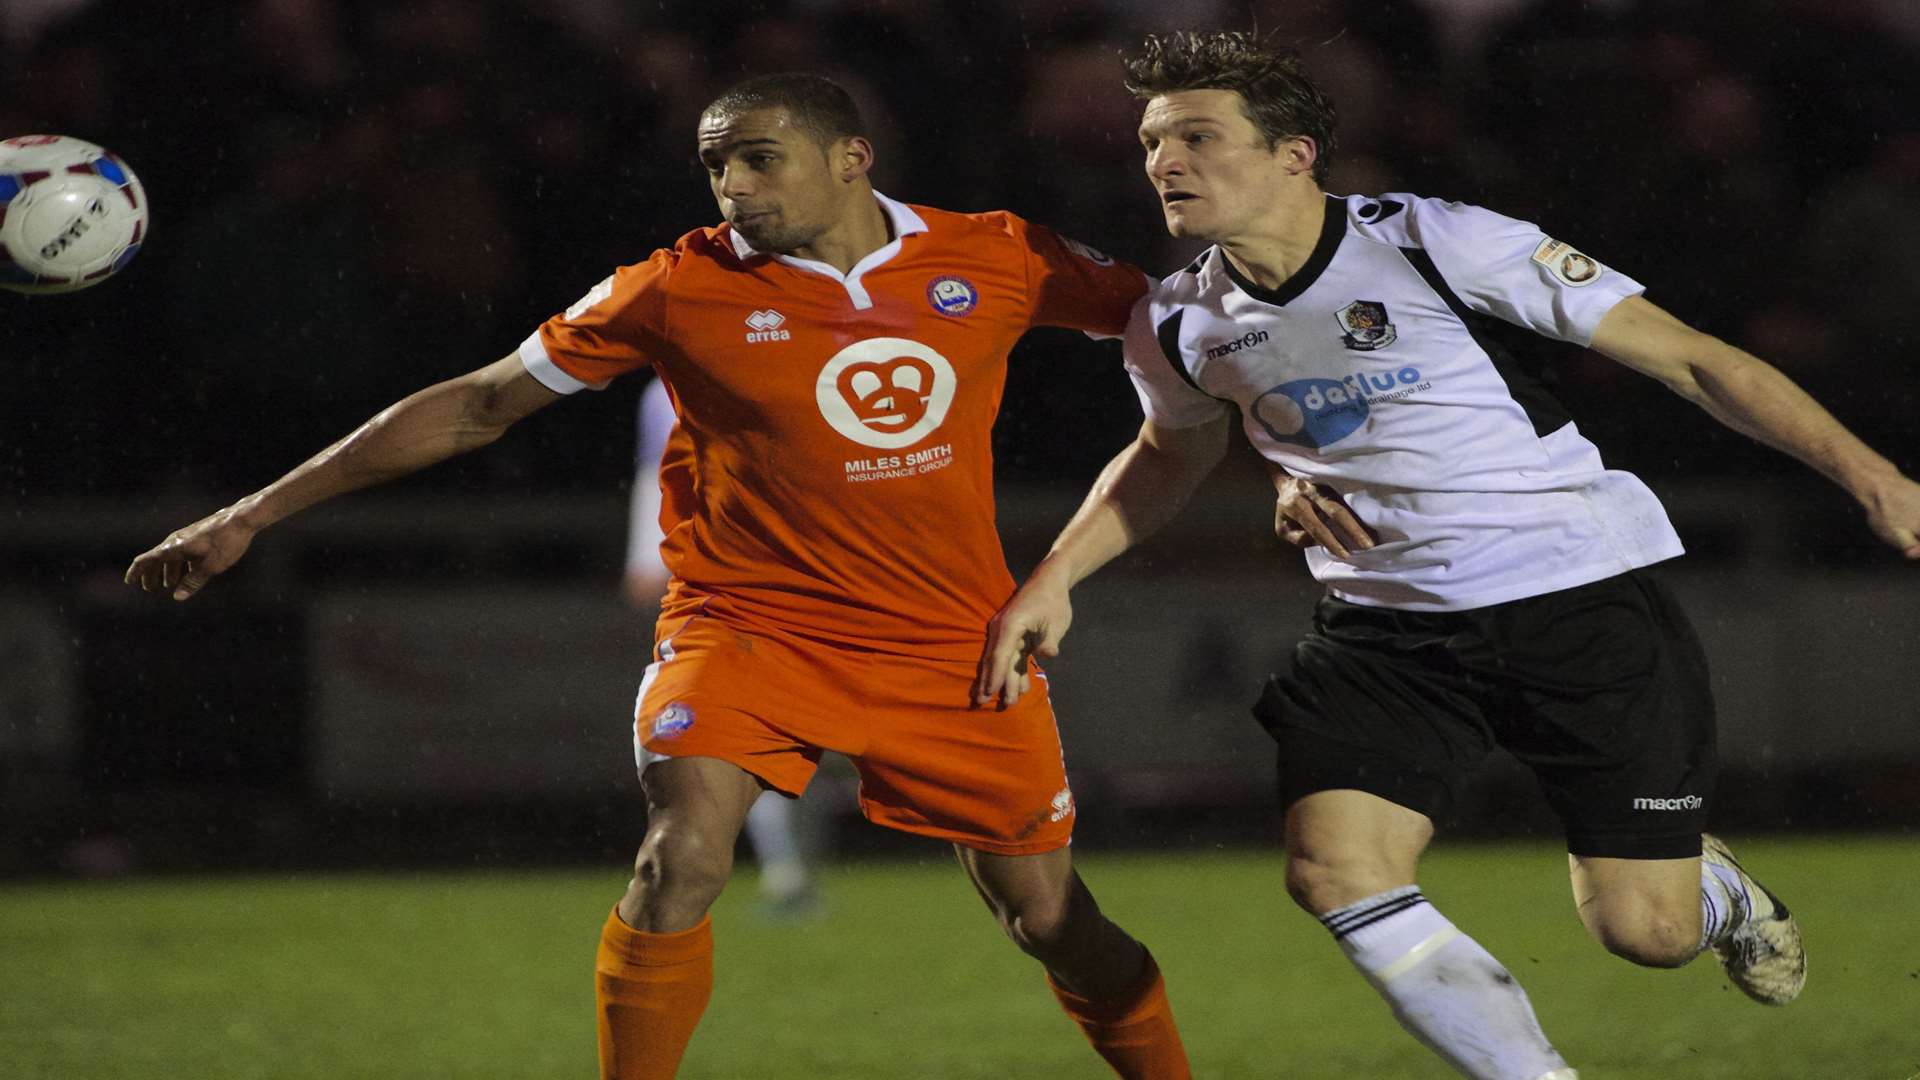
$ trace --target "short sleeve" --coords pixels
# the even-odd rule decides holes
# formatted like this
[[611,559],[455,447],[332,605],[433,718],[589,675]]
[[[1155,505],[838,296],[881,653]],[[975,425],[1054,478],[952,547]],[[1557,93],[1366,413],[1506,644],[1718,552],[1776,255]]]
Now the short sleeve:
[[620,268],[562,313],[546,321],[519,346],[519,355],[530,374],[554,392],[569,394],[584,389],[602,389],[621,374],[649,367],[667,346],[666,295],[674,261],[673,253],[660,249],[646,262]]
[[1468,307],[1559,340],[1587,346],[1601,319],[1621,300],[1645,291],[1640,283],[1563,242],[1549,237],[1535,225],[1474,206],[1428,199],[1417,202],[1410,226],[1419,249],[1429,257],[1449,287]]
[[1150,284],[1144,272],[1088,246],[1008,213],[1005,227],[1024,247],[1031,309],[1030,325],[1077,329],[1103,339],[1122,335],[1131,308]]
[[1123,334],[1123,361],[1141,403],[1144,417],[1159,427],[1174,429],[1191,427],[1214,420],[1229,408],[1228,404],[1201,391],[1184,377],[1179,355],[1169,356],[1161,340],[1154,319],[1154,306],[1147,295],[1133,306]]

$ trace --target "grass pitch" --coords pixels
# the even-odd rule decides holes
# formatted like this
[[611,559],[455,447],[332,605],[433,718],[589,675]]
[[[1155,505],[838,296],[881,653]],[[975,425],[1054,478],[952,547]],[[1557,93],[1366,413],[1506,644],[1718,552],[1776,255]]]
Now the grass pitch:
[[[11,1078],[541,1078],[594,1076],[591,965],[598,927],[625,882],[621,867],[598,873],[299,876],[0,886],[0,1076]],[[1422,884],[1441,909],[1504,961],[1527,988],[1551,1037],[1588,1080],[1689,1080],[1693,1078],[1905,1080],[1920,1072],[1920,901],[1914,889],[1920,842],[1887,838],[1735,841],[1741,858],[1789,901],[1808,931],[1811,981],[1801,1002],[1768,1010],[1731,991],[1709,957],[1679,972],[1644,971],[1607,956],[1583,934],[1568,897],[1563,855],[1548,845],[1446,845],[1435,848]],[[1053,1003],[1035,967],[1004,940],[945,851],[930,846],[925,860],[840,865],[824,874],[825,910],[808,923],[776,923],[757,913],[751,872],[742,873],[716,908],[716,992],[681,1073],[688,1080],[870,1077],[888,1080],[1091,1080],[1108,1075]],[[1082,871],[1110,914],[1156,950],[1199,1077],[1409,1080],[1452,1075],[1401,1031],[1318,926],[1286,901],[1277,854],[1219,852],[1149,856],[1083,854]]]

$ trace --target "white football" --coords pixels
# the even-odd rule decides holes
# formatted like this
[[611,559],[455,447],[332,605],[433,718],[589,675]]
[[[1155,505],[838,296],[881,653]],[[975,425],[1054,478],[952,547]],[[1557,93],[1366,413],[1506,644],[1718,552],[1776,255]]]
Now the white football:
[[128,265],[147,233],[149,212],[145,192],[130,167],[100,146],[64,135],[31,135],[0,140],[0,288],[27,293],[69,292],[94,285]]

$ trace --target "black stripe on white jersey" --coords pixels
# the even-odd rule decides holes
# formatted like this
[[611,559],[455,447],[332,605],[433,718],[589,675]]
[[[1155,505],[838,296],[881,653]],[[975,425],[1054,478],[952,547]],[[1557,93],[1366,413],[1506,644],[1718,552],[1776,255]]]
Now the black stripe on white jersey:
[[1156,326],[1156,337],[1163,355],[1179,377],[1195,390],[1205,394],[1186,366],[1179,347],[1180,328],[1185,314],[1185,308],[1176,307],[1171,314]]
[[1401,247],[1401,251],[1411,265],[1443,300],[1479,347],[1484,351],[1516,402],[1521,406],[1538,436],[1543,437],[1574,422],[1571,414],[1545,385],[1545,363],[1530,354],[1528,361],[1522,361],[1497,338],[1509,325],[1493,316],[1477,312],[1467,306],[1449,285],[1428,253],[1421,248]]

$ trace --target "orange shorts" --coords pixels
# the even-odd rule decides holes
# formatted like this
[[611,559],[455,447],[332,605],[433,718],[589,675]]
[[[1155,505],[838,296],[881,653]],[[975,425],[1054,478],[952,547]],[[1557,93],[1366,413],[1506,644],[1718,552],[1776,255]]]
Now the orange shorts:
[[876,824],[997,854],[1032,854],[1068,844],[1075,814],[1044,676],[1009,710],[969,707],[974,665],[872,652],[756,630],[750,632],[698,613],[660,626],[654,658],[639,689],[634,730],[638,768],[663,758],[710,757],[733,763],[777,790],[797,797],[809,783],[823,750],[844,754],[859,770],[861,812]]

